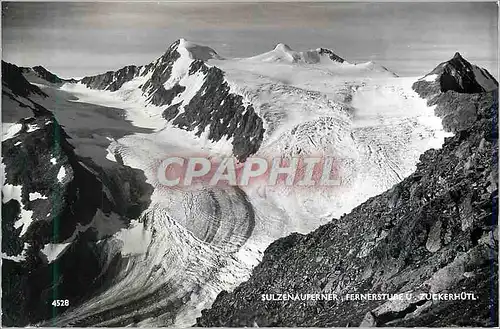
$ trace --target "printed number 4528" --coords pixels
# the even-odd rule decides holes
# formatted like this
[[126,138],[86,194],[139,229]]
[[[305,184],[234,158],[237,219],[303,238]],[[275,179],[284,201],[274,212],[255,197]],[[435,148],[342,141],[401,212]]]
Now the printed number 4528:
[[65,306],[69,306],[69,300],[67,299],[63,300],[55,300],[52,302],[52,306],[57,307]]

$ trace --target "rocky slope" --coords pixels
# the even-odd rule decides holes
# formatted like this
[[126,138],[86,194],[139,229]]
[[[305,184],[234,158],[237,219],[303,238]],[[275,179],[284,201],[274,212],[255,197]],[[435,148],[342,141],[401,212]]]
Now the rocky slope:
[[2,61],[2,126],[6,128],[10,124],[22,118],[34,115],[51,115],[49,111],[38,103],[33,101],[32,99],[37,97],[46,98],[47,96],[40,88],[28,82],[23,75],[23,69],[18,67],[15,65]]
[[59,77],[46,69],[42,66],[36,66],[32,67],[25,67],[21,68],[22,73],[25,78],[31,83],[41,83],[46,84],[47,82],[53,85],[60,85],[66,82],[71,82],[73,83],[77,81],[73,79],[64,79]]
[[161,107],[163,118],[176,126],[189,131],[193,131],[198,136],[206,133],[209,140],[216,142],[224,138],[231,140],[234,155],[242,161],[257,151],[262,141],[264,132],[263,123],[253,106],[237,93],[231,90],[230,84],[224,77],[224,72],[215,66],[208,65],[206,61],[210,59],[222,59],[212,48],[191,43],[181,39],[173,43],[163,55],[155,61],[145,66],[128,66],[116,71],[111,71],[100,75],[83,78],[80,82],[90,88],[115,92],[121,89],[127,89],[127,82],[142,81],[138,87],[145,104]]
[[[477,80],[467,80],[467,74],[462,70],[459,77],[449,73],[451,68],[432,79],[423,79],[414,86],[415,90],[432,104],[437,105],[436,110],[449,130],[457,133],[447,139],[441,149],[431,149],[423,154],[415,172],[386,192],[370,199],[356,208],[352,212],[321,227],[308,235],[294,234],[276,241],[268,247],[261,262],[253,271],[251,278],[231,292],[221,292],[210,309],[202,311],[202,316],[197,319],[197,326],[322,326],[498,326],[498,320],[498,251],[497,207],[498,199],[498,165],[497,161],[498,135],[498,90],[487,92],[479,90]],[[262,294],[316,294],[336,293],[338,301],[293,300],[263,301]],[[347,300],[346,295],[352,293],[402,293],[413,294],[411,298],[402,301],[372,300]],[[441,293],[474,293],[477,300],[437,300]],[[439,67],[453,67],[455,59]],[[457,83],[448,83],[451,75]]]
[[[24,96],[45,95],[35,86],[26,81],[17,67],[4,62],[2,78],[4,97],[12,97],[35,115],[21,120],[11,126],[4,134],[2,142],[2,171],[3,175],[2,196],[2,281],[3,324],[9,326],[24,326],[53,317],[69,307],[52,307],[53,300],[70,300],[70,306],[75,306],[105,284],[108,273],[113,270],[113,265],[121,259],[103,250],[99,242],[126,226],[131,218],[136,218],[148,204],[148,195],[151,191],[140,171],[122,165],[104,171],[89,160],[77,157],[67,135],[49,110]],[[18,111],[18,104],[3,101],[3,111]]]

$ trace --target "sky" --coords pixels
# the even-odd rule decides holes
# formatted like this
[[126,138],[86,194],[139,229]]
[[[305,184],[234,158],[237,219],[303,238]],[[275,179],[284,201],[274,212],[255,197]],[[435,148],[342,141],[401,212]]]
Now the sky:
[[2,2],[2,44],[3,60],[22,66],[42,65],[60,77],[81,77],[118,69],[131,64],[141,65],[151,62],[163,54],[170,44],[180,38],[212,47],[223,57],[247,57],[271,50],[278,43],[284,43],[299,51],[323,47],[332,49],[338,55],[353,63],[371,61],[379,63],[401,76],[422,76],[430,71],[441,62],[448,60],[458,51],[468,60],[489,70],[494,76],[498,77],[497,59],[498,37],[498,9],[496,3],[301,3],[294,2],[284,3],[162,3],[70,2],[62,3]]

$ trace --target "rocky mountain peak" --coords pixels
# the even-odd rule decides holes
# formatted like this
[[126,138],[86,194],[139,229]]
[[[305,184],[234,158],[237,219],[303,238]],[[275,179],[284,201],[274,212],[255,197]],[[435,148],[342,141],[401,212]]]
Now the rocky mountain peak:
[[197,44],[189,41],[183,38],[177,40],[169,47],[169,51],[167,53],[173,50],[177,51],[181,57],[185,56],[193,60],[199,60],[206,61],[212,59],[222,59],[215,50],[210,47],[202,45]]
[[431,74],[438,74],[440,77],[440,87],[441,91],[453,90],[462,93],[474,93],[487,91],[491,91],[498,88],[498,83],[494,77],[485,69],[472,64],[462,57],[460,53],[456,52],[452,59],[439,65]]
[[463,58],[459,52],[456,52],[453,58],[454,59],[459,59],[463,60]]
[[443,92],[450,91],[454,91],[460,93],[477,93],[493,91],[498,89],[498,82],[486,69],[472,64],[468,61],[457,51],[454,56],[449,60],[441,63],[433,70],[414,84],[414,89],[425,98],[439,95]]

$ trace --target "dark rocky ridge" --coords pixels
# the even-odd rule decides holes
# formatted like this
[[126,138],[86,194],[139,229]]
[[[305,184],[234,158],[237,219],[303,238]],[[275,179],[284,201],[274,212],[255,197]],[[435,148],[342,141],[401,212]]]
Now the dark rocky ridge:
[[[323,226],[308,235],[294,234],[276,241],[267,248],[262,261],[253,271],[251,278],[231,292],[221,292],[210,309],[202,311],[202,316],[197,319],[197,326],[289,326],[331,327],[360,326],[498,326],[498,231],[497,226],[498,206],[498,91],[478,94],[461,94],[454,91],[440,92],[429,97],[448,116],[461,103],[466,101],[474,106],[475,114],[471,120],[449,121],[448,128],[458,133],[447,139],[440,150],[431,149],[423,154],[415,172],[388,191],[370,199],[356,208],[350,213]],[[261,301],[261,294],[298,293],[331,293],[343,296],[347,293],[440,293],[473,292],[479,300],[429,301],[416,299],[405,303],[388,303],[384,301]],[[416,90],[423,96],[418,84]]]
[[115,91],[119,89],[125,83],[133,79],[138,74],[140,67],[132,65],[121,68],[116,71],[109,71],[105,73],[99,75],[81,78],[80,82],[84,84],[88,87],[94,89],[102,90]]
[[[131,218],[137,218],[148,205],[152,187],[145,183],[142,171],[123,166],[103,170],[88,159],[80,158],[75,154],[66,134],[52,114],[44,107],[44,112],[18,122],[23,127],[16,135],[2,142],[2,162],[5,167],[5,184],[21,186],[21,203],[25,211],[32,211],[32,221],[24,234],[20,235],[22,228],[15,228],[14,224],[21,214],[21,205],[15,198],[2,203],[2,252],[9,256],[25,255],[24,260],[18,261],[2,259],[2,300],[3,306],[2,323],[8,326],[24,326],[53,317],[67,309],[51,306],[53,299],[69,299],[72,306],[76,306],[98,289],[106,285],[107,274],[120,262],[120,256],[115,254],[110,263],[107,250],[102,250],[98,240],[104,239],[127,225]],[[41,251],[46,243],[68,243],[72,243],[58,259],[50,263]],[[30,200],[30,193],[36,192],[46,197]],[[57,176],[62,166],[66,169],[61,182]],[[8,84],[13,77],[3,74],[4,84]],[[30,103],[19,95],[13,95],[19,102]],[[26,81],[20,85],[28,85],[20,91],[35,87]],[[16,75],[15,79],[25,79]],[[20,70],[13,70],[17,75]]]
[[49,82],[54,83],[61,83],[68,80],[65,80],[60,78],[56,75],[52,73],[43,67],[41,66],[36,66],[32,67],[32,70],[37,73],[38,76],[44,79]]
[[[423,80],[418,81],[414,87],[422,96],[427,97],[429,92],[430,93],[438,94],[437,90],[444,92],[450,90],[462,93],[479,93],[492,90],[486,90],[478,81],[473,69],[473,65],[466,60],[457,52],[452,59],[449,60],[440,64],[432,71],[427,75],[438,75],[439,79],[434,82],[423,81]],[[498,88],[498,83],[494,77],[485,69],[476,67],[483,77],[493,82]],[[430,85],[430,90],[426,91],[426,85]]]
[[[190,64],[188,75],[193,75],[199,73],[204,76],[204,82],[193,98],[186,104],[178,103],[172,104],[174,98],[185,91],[185,87],[177,82],[167,90],[164,85],[171,77],[173,65],[181,56],[178,50],[181,41],[177,39],[162,56],[155,61],[145,66],[128,66],[115,72],[111,71],[101,75],[84,78],[80,81],[90,88],[102,90],[116,91],[125,83],[136,77],[151,74],[150,78],[140,87],[143,94],[149,103],[158,106],[167,106],[163,113],[163,119],[172,122],[174,126],[190,131],[195,131],[198,137],[208,128],[208,138],[213,141],[218,141],[225,137],[232,139],[233,153],[241,162],[259,149],[264,133],[263,122],[251,104],[244,104],[242,96],[231,92],[222,70],[214,66],[208,67],[202,59],[208,59],[202,54],[193,54],[196,59]],[[197,50],[206,50],[211,48],[198,46]],[[219,58],[213,49],[209,55]],[[184,112],[180,114],[180,106],[184,106]]]
[[334,61],[342,63],[345,61],[344,59],[334,53],[332,50],[324,48],[319,48],[319,54],[322,55],[328,55],[331,60]]
[[[37,116],[51,116],[52,114],[45,108],[31,99],[38,97],[44,98],[49,97],[40,88],[28,82],[23,75],[23,69],[18,67],[15,65],[2,61],[2,123],[14,122],[22,118],[34,115]],[[13,103],[7,104],[9,99]]]
[[14,94],[19,96],[26,97],[30,95],[38,95],[44,97],[48,96],[38,87],[29,83],[22,74],[24,69],[13,64],[2,61],[2,85],[9,88]]
[[73,83],[77,81],[74,79],[64,79],[59,77],[42,66],[36,66],[32,67],[21,67],[20,69],[24,77],[31,83],[36,82],[39,78],[43,83],[48,82],[54,85],[61,85],[66,82]]
[[167,82],[171,76],[172,68],[175,63],[180,57],[179,51],[177,51],[180,41],[178,40],[169,47],[166,53],[159,58],[154,64],[149,64],[146,68],[144,74],[148,74],[151,70],[151,78],[142,86],[142,90],[149,98],[152,104],[159,106],[170,105],[175,96],[184,91],[185,88],[177,84],[172,88],[168,90],[164,87],[165,82]]

